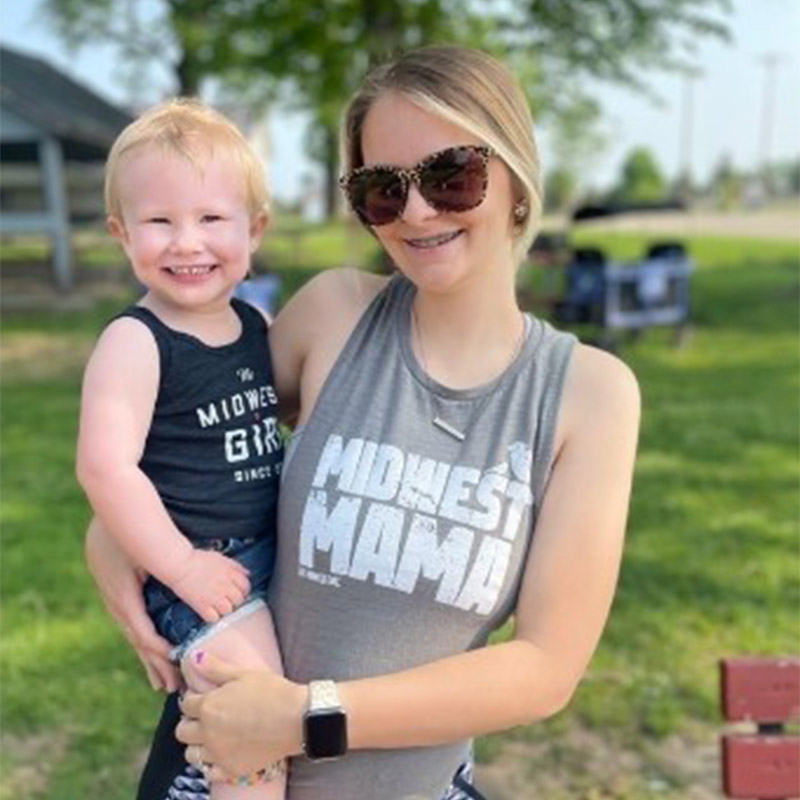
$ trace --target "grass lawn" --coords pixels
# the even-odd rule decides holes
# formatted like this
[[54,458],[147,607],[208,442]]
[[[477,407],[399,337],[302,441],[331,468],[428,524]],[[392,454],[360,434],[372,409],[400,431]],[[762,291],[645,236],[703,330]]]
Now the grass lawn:
[[[699,267],[693,278],[694,337],[687,348],[674,349],[667,331],[653,331],[620,353],[640,377],[644,403],[643,427],[626,551],[619,591],[604,640],[571,707],[553,721],[480,740],[478,753],[488,777],[494,769],[515,771],[534,797],[595,800],[690,797],[691,776],[664,755],[691,754],[696,742],[709,743],[718,725],[716,660],[724,654],[796,652],[800,637],[798,567],[798,248],[794,244],[697,238],[688,243]],[[2,800],[31,800],[35,798],[129,800],[161,701],[148,687],[136,660],[103,612],[82,562],[82,535],[89,514],[73,478],[72,465],[81,367],[95,335],[114,308],[107,304],[82,313],[6,315],[2,322],[2,645]],[[324,231],[315,245],[306,239],[304,257],[319,267],[328,266],[344,244],[332,245],[334,232]],[[639,254],[643,240],[632,235],[608,234],[594,237],[621,259]],[[713,783],[713,762],[698,780]],[[608,755],[601,770],[593,757],[598,751]]]

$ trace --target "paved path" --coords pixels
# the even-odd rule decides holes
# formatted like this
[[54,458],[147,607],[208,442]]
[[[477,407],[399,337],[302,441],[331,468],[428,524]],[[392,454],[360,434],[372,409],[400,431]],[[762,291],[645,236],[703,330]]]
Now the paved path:
[[[800,241],[800,207],[793,208],[727,212],[704,210],[685,212],[665,212],[628,214],[580,223],[580,230],[617,231],[633,232],[672,236],[711,235],[751,237]],[[556,217],[545,217],[545,228],[563,228],[566,220]]]

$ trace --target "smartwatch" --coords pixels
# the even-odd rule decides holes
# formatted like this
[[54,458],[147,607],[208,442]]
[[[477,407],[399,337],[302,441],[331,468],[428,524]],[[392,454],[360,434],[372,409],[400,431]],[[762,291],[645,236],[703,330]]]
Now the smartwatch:
[[303,717],[303,748],[305,756],[312,761],[334,760],[346,754],[348,745],[347,734],[347,716],[340,703],[336,684],[328,679],[309,683],[309,706]]

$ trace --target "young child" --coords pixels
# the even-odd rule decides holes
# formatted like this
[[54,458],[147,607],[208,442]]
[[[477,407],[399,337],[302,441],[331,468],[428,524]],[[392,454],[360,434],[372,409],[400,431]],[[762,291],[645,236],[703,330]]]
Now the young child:
[[[101,336],[87,366],[84,378],[76,474],[98,516],[148,578],[144,588],[146,605],[159,633],[175,645],[175,660],[187,659],[197,645],[242,665],[282,670],[270,614],[262,598],[273,568],[276,539],[276,505],[283,454],[267,339],[267,325],[259,310],[231,297],[237,284],[244,279],[268,221],[268,198],[261,164],[237,128],[224,117],[195,100],[174,100],[150,109],[124,130],[111,149],[106,168],[106,200],[110,233],[121,242],[137,279],[148,289],[140,301],[111,322]],[[282,799],[286,785],[283,763],[262,771],[262,785],[212,784],[213,800]]]

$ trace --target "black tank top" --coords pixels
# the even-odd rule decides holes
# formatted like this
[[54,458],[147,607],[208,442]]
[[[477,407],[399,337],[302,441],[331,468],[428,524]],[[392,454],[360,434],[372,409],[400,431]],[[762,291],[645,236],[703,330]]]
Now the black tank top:
[[157,342],[160,359],[160,383],[152,421],[140,467],[155,486],[167,510],[177,527],[192,541],[214,538],[258,538],[275,535],[276,509],[283,454],[265,320],[257,310],[235,298],[231,303],[243,326],[238,340],[220,347],[208,346],[194,336],[169,328],[150,311],[137,305],[127,309],[119,316],[135,318],[148,327]]

